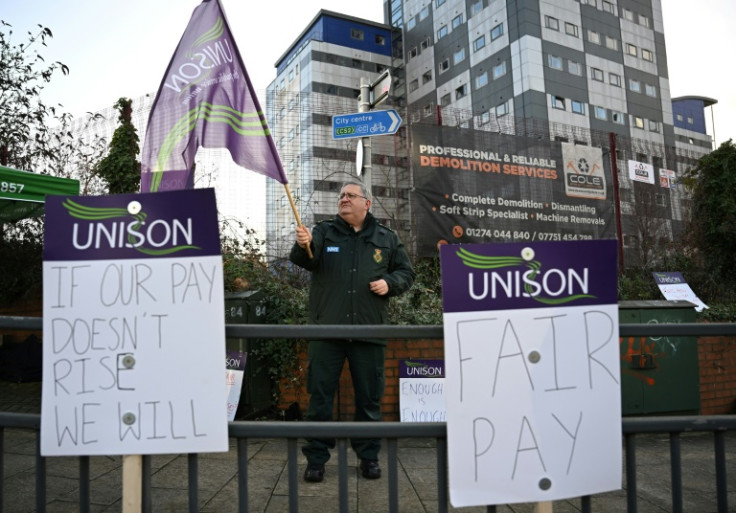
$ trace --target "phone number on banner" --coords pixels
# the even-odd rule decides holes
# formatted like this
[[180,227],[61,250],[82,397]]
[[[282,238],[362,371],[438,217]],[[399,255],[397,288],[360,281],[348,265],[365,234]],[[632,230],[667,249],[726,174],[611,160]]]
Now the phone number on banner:
[[590,240],[594,239],[592,235],[551,232],[523,231],[502,230],[482,228],[467,228],[464,233],[470,237],[474,237],[490,239],[512,240],[517,241],[561,241]]

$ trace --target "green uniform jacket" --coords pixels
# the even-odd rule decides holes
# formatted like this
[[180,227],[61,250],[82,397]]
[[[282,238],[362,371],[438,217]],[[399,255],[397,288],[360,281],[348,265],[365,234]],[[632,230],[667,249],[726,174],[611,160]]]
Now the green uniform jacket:
[[[333,220],[320,222],[312,232],[312,245],[313,259],[309,258],[306,250],[295,244],[290,253],[290,261],[312,272],[310,292],[310,321],[314,324],[385,324],[387,320],[387,310],[390,297],[398,295],[408,290],[414,281],[415,275],[403,245],[395,232],[380,223],[368,212],[361,231],[355,232],[351,226],[338,216]],[[389,287],[388,295],[380,296],[370,291],[369,282],[384,278]]]

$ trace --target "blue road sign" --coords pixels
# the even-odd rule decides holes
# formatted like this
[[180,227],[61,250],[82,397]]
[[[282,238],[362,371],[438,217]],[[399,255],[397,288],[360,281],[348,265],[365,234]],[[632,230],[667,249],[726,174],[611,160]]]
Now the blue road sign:
[[367,137],[379,135],[388,135],[396,133],[401,123],[401,119],[396,110],[379,110],[362,113],[357,113],[334,116],[332,117],[333,139],[339,139],[361,137]]

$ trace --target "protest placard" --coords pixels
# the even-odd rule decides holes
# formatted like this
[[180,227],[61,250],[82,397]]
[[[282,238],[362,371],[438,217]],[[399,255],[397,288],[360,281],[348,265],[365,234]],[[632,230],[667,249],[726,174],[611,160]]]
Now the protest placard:
[[441,246],[445,347],[445,397],[447,410],[450,498],[454,507],[551,501],[621,488],[621,414],[616,263],[616,241],[607,240],[592,241],[461,245]]
[[653,272],[652,274],[661,292],[666,299],[672,301],[677,301],[682,300],[692,302],[695,306],[695,310],[699,312],[709,308],[695,293],[688,284],[681,272]]
[[227,388],[222,372],[225,350],[223,278],[214,190],[201,189],[161,193],[87,197],[47,197],[44,253],[43,328],[44,336],[41,426],[41,452],[43,456],[59,455],[142,454],[228,451],[226,402]]
[[444,396],[444,360],[400,360],[399,365],[399,378],[401,422],[446,422],[446,410]]

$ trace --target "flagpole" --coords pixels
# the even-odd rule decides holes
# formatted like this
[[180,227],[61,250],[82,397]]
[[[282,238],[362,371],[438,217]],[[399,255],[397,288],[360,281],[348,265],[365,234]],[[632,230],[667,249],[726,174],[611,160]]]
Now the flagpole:
[[[284,187],[291,206],[293,212],[299,227],[303,226],[294,201],[289,187],[287,183],[283,183]],[[308,243],[305,249],[310,259],[313,258],[313,255],[310,247]]]

